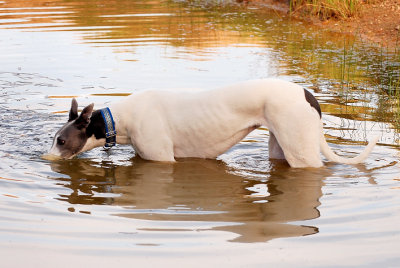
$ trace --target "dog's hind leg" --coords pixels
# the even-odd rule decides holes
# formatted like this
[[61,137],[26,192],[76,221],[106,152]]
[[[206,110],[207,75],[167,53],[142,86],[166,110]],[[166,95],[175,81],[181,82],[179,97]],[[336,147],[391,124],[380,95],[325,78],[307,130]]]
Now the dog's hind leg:
[[[320,167],[323,165],[321,160],[320,149],[320,121],[319,114],[308,105],[308,103],[293,104],[292,109],[287,109],[282,115],[282,119],[276,118],[269,127],[273,132],[276,140],[283,152],[285,158],[291,167],[303,168],[304,167]],[[274,143],[272,138],[271,142]]]
[[277,140],[274,134],[270,131],[269,144],[269,158],[272,159],[285,159],[285,157],[284,153]]
[[318,138],[319,133],[318,129],[312,127],[308,127],[297,125],[296,130],[288,134],[286,132],[283,138],[283,141],[279,141],[283,151],[286,159],[291,167],[299,168],[310,167],[320,167],[324,165],[321,160],[320,149],[320,142]]
[[291,167],[298,168],[313,167],[317,168],[323,166],[320,154],[320,148],[319,141],[314,139],[308,138],[310,139],[300,139],[294,142],[290,145],[286,147],[283,147],[285,158]]

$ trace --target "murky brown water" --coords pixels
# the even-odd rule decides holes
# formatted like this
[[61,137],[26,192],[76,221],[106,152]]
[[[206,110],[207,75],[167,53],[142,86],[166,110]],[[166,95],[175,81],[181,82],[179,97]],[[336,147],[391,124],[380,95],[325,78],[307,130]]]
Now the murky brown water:
[[[400,220],[399,111],[397,102],[387,97],[392,81],[398,81],[400,59],[382,50],[362,44],[348,36],[328,33],[272,12],[228,6],[218,7],[167,1],[7,1],[0,1],[0,201],[0,262],[2,267],[83,267],[168,266],[189,267],[264,267],[268,265],[275,267],[335,267],[340,266],[395,267],[400,265]],[[326,133],[331,146],[341,155],[351,156],[361,151],[365,141],[376,135],[381,135],[380,142],[365,164],[352,166],[329,163],[322,169],[290,169],[284,162],[268,162],[268,130],[260,128],[216,160],[186,159],[174,164],[148,162],[135,157],[133,149],[128,146],[118,146],[109,153],[96,149],[70,161],[50,162],[39,158],[50,146],[52,136],[66,119],[71,97],[76,96],[81,106],[94,102],[97,108],[137,90],[174,87],[211,88],[242,80],[271,76],[297,82],[313,92],[321,102]]]

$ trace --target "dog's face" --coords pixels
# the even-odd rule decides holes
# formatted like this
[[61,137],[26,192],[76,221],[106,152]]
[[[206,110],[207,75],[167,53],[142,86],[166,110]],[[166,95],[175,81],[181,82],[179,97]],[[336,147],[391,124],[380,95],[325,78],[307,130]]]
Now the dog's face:
[[93,110],[93,103],[84,108],[78,117],[78,106],[77,102],[74,98],[72,101],[68,122],[58,130],[54,137],[52,146],[49,152],[49,155],[66,159],[69,159],[73,157],[82,152],[84,147],[88,140],[87,130]]

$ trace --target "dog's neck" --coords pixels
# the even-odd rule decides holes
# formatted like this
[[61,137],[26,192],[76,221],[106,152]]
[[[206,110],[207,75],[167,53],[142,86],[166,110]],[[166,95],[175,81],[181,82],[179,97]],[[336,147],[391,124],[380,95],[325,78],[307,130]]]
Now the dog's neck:
[[[91,140],[87,146],[93,147],[97,147],[104,146],[106,142],[106,128],[104,120],[100,110],[97,110],[92,113],[91,119],[90,117],[90,122],[86,130],[87,137]],[[111,111],[114,118],[116,133],[117,131],[116,142],[119,144],[127,144],[131,141],[126,137],[125,132],[121,127],[120,120],[118,113],[114,112],[115,110],[111,108]]]

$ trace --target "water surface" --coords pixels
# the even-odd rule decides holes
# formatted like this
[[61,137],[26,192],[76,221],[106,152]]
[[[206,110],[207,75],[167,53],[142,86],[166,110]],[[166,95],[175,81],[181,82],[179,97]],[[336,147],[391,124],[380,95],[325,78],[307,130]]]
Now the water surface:
[[[399,58],[379,48],[363,44],[350,36],[330,33],[271,11],[240,6],[211,6],[168,1],[56,1],[0,1],[0,211],[0,256],[3,267],[16,267],[127,266],[152,267],[156,265],[197,267],[212,266],[252,267],[273,266],[318,267],[357,266],[382,267],[399,265],[400,180],[399,155],[399,105],[388,94],[399,77]],[[327,141],[338,154],[348,157],[358,154],[367,140],[379,134],[379,144],[363,165],[345,165],[326,162],[321,169],[291,169],[282,161],[268,161],[268,130],[259,128],[216,160],[186,159],[173,164],[151,162],[140,160],[130,146],[118,146],[108,152],[98,149],[85,153],[75,160],[50,162],[39,158],[50,147],[54,133],[66,120],[71,98],[76,96],[81,108],[92,102],[100,108],[129,94],[152,88],[211,88],[243,80],[264,77],[277,77],[298,83],[314,93],[321,103]]]

